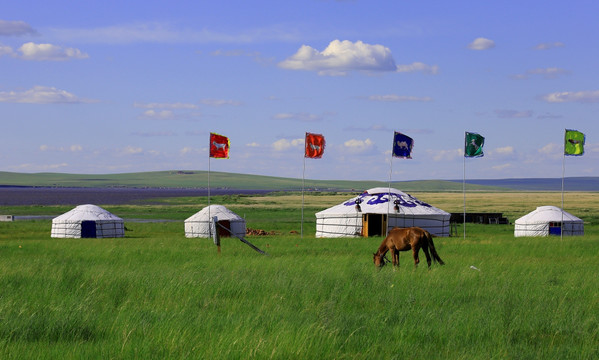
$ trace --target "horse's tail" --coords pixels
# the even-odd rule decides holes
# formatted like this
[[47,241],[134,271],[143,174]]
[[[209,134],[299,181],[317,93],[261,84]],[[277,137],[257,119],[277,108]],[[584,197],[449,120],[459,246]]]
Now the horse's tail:
[[440,257],[437,252],[434,245],[433,239],[433,235],[427,232],[429,236],[428,237],[429,247],[434,261],[438,262],[439,264],[443,265],[445,264]]

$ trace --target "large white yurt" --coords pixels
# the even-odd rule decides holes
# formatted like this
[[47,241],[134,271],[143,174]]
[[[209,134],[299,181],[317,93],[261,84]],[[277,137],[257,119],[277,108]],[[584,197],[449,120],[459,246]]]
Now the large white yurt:
[[396,189],[379,187],[371,189],[338,205],[316,213],[316,237],[336,237],[383,236],[394,227],[410,227],[415,226],[420,227],[437,236],[450,236],[450,213],[444,211],[419,200],[408,194]]
[[53,219],[52,222],[51,237],[56,238],[111,238],[124,236],[124,221],[119,217],[96,205],[87,204],[85,205],[80,205],[69,211]]
[[[211,205],[204,208],[195,214],[185,220],[185,236],[189,238],[196,237],[201,237],[206,238],[211,237],[210,226],[210,219],[217,216],[217,222],[222,225],[231,230],[236,237],[244,237],[246,233],[246,224],[245,220],[224,206],[220,205]],[[219,233],[221,237],[227,237],[232,235],[228,231],[219,228]]]
[[559,235],[563,232],[563,236],[578,235],[584,235],[584,225],[581,219],[555,206],[540,206],[533,211],[516,220],[514,234],[515,237],[530,236],[538,236]]

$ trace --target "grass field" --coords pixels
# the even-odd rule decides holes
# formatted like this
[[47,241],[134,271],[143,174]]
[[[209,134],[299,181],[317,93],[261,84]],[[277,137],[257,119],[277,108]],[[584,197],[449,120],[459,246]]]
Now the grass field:
[[[382,238],[338,239],[314,239],[314,212],[348,198],[333,193],[306,197],[305,237],[288,233],[299,228],[298,194],[262,197],[231,196],[212,199],[245,216],[250,227],[276,231],[278,235],[248,238],[270,256],[262,256],[235,239],[223,239],[221,255],[209,239],[185,239],[182,220],[204,206],[205,199],[192,198],[166,199],[163,205],[114,206],[105,208],[124,218],[172,219],[177,221],[161,223],[126,222],[126,238],[117,239],[50,239],[50,220],[0,223],[0,359],[60,358],[161,359],[169,358],[382,359],[430,358],[443,359],[590,359],[599,358],[599,277],[596,270],[599,257],[599,196],[594,193],[566,193],[566,209],[585,220],[585,236],[569,238],[514,238],[512,225],[467,225],[467,237],[435,238],[435,245],[446,265],[414,269],[409,254],[401,253],[401,267],[395,272],[390,266],[377,271],[372,264],[372,255]],[[483,193],[467,195],[469,211],[497,211],[509,214],[511,221],[541,205],[559,205],[560,193],[519,194]],[[447,211],[462,211],[462,195],[439,193],[412,194]],[[58,214],[71,208],[34,206],[3,209],[6,213]]]

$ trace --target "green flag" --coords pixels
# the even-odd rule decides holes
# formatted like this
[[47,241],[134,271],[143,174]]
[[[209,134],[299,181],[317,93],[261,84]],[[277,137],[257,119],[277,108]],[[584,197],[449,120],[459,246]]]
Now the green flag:
[[579,156],[584,154],[584,150],[585,136],[583,133],[576,130],[572,130],[566,129],[565,134],[564,155],[570,155]]
[[465,144],[464,157],[481,157],[484,155],[483,153],[484,137],[476,133],[465,132]]

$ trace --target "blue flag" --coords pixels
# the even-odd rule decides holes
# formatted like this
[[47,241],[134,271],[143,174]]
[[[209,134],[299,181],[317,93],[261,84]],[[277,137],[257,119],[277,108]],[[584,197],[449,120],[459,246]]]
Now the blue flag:
[[398,132],[394,132],[394,136],[392,153],[393,157],[411,159],[411,154],[414,143],[413,139],[403,134]]

